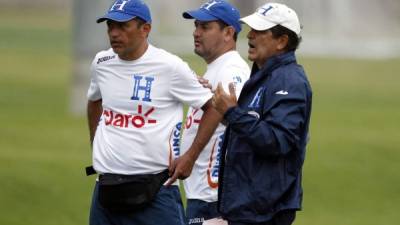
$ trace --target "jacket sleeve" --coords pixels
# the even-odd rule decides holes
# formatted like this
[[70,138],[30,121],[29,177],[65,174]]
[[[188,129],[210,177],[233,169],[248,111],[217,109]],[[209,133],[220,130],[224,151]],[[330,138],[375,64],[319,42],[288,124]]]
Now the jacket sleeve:
[[230,127],[242,141],[246,141],[252,148],[257,153],[265,156],[286,154],[292,150],[300,148],[302,139],[301,139],[306,121],[307,93],[307,85],[302,82],[287,82],[287,80],[275,82],[272,89],[264,91],[263,107],[263,113],[259,118],[250,114],[245,110],[239,107],[234,107],[227,111],[225,117]]

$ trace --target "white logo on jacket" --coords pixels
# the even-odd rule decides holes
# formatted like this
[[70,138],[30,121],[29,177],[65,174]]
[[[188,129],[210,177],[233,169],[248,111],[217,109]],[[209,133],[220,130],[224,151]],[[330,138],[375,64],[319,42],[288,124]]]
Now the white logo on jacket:
[[274,94],[281,95],[286,95],[290,94],[286,91],[282,90],[279,91]]
[[253,116],[257,118],[258,120],[260,117],[260,115],[255,111],[248,111],[248,114]]

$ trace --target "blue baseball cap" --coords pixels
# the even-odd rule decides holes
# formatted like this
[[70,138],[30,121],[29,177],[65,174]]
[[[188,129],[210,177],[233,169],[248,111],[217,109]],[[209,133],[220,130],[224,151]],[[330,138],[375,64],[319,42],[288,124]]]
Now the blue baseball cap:
[[151,16],[150,11],[148,7],[143,1],[139,0],[116,0],[105,15],[97,19],[97,23],[100,23],[106,20],[111,20],[121,22],[125,22],[137,17],[141,19],[142,19],[148,23],[151,23]]
[[201,21],[210,21],[221,20],[230,26],[234,27],[236,32],[238,33],[241,31],[240,14],[238,9],[229,3],[223,0],[210,0],[202,5],[198,10],[187,11],[182,14],[183,17],[187,19],[195,19]]

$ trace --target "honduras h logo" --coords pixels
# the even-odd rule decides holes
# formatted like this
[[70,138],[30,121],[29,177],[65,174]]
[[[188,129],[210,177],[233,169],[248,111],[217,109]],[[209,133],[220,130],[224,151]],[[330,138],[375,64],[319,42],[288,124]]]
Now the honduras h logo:
[[262,95],[264,91],[264,87],[260,87],[256,93],[252,100],[248,106],[250,108],[259,108],[260,106],[260,101],[262,97]]
[[205,3],[200,7],[207,10],[210,10],[210,8],[219,3],[221,3],[221,1],[216,0],[213,0],[209,1]]
[[[144,97],[141,100],[147,102],[151,102],[151,97],[150,99],[152,83],[154,81],[154,77],[148,76],[145,77],[140,75],[135,75],[133,76],[134,82],[134,86],[133,95],[131,98],[131,100],[140,100],[139,95],[139,92],[143,92],[144,93]],[[143,77],[145,81],[145,84],[143,85],[144,81],[143,83],[142,81]]]
[[122,1],[116,1],[111,7],[109,11],[124,11],[125,4],[131,0],[124,0]]

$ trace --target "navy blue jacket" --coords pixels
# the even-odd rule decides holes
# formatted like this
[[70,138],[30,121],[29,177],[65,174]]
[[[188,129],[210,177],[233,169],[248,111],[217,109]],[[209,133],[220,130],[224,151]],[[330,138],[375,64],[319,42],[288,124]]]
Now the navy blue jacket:
[[301,177],[308,135],[312,97],[311,87],[301,66],[297,64],[294,52],[289,52],[270,58],[260,71],[254,63],[249,80],[245,83],[238,101],[238,106],[228,109],[224,117],[228,125],[226,129],[222,149],[219,178],[218,209],[224,218],[233,221],[249,223],[258,223],[270,220],[277,212],[287,209],[299,210],[301,208],[302,196]]

